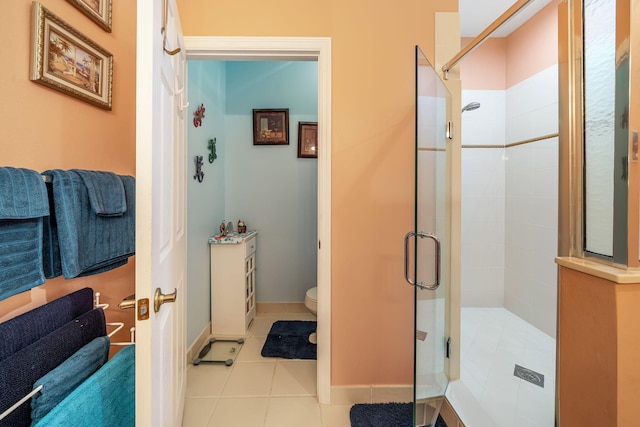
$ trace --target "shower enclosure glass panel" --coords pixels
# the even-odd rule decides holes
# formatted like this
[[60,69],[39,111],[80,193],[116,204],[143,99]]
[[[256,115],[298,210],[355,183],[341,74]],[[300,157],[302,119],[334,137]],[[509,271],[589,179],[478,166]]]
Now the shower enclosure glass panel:
[[585,164],[585,249],[589,252],[610,257],[613,256],[614,199],[614,161],[615,99],[613,95],[616,91],[616,15],[615,0],[585,0],[583,8],[584,20],[584,64]]
[[436,72],[420,49],[416,46],[416,155],[415,228],[414,239],[413,276],[415,280],[415,325],[414,410],[416,426],[433,425],[448,384],[447,338],[449,334],[448,317],[449,278],[447,188],[447,171],[448,151],[446,130],[449,116],[450,94]]

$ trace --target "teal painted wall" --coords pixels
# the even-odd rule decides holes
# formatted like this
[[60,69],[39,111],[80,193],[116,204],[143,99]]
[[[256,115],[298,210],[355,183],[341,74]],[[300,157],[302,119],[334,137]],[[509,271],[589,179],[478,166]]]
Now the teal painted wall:
[[[209,298],[209,249],[201,244],[209,235],[216,232],[221,221],[232,221],[235,227],[239,218],[244,220],[249,229],[258,229],[258,240],[256,289],[258,302],[302,302],[307,289],[316,285],[317,205],[317,159],[297,158],[298,121],[317,121],[318,68],[316,62],[299,62],[189,61],[189,172],[188,319],[188,345],[192,344],[210,319]],[[289,108],[289,145],[273,146],[253,146],[252,110],[257,108]],[[194,168],[193,157],[197,154],[205,156],[205,178],[201,184],[193,180]],[[207,160],[206,143],[212,137],[217,137],[218,159],[211,166]],[[203,127],[195,128],[191,122],[195,110],[200,103],[205,103],[206,110]]]
[[[187,346],[192,344],[210,320],[210,266],[208,238],[219,227],[216,223],[224,214],[225,164],[222,160],[225,156],[225,144],[216,143],[218,159],[212,164],[208,161],[207,141],[215,137],[217,141],[224,141],[225,129],[225,63],[213,61],[188,61],[188,95],[189,103],[187,115],[188,143],[187,166],[186,168],[188,187],[187,260]],[[204,178],[202,184],[194,179],[196,155],[203,156],[203,166]],[[205,105],[205,116],[200,127],[196,128],[193,123],[193,114],[201,103]]]

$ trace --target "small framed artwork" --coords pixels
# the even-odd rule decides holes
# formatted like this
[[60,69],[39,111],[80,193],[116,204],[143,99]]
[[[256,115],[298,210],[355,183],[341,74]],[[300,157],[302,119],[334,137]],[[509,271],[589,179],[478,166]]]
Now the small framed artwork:
[[253,145],[289,145],[289,109],[253,109]]
[[112,110],[112,89],[113,55],[82,34],[37,2],[33,2],[32,15],[31,80],[97,106],[106,110]]
[[112,32],[112,0],[66,0],[72,4],[107,32]]
[[317,126],[317,122],[299,122],[298,129],[298,158],[317,158],[318,149]]

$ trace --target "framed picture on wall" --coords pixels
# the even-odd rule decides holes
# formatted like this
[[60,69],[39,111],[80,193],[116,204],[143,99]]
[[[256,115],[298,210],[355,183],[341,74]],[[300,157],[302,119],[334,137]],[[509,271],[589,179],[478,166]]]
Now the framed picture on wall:
[[289,145],[289,109],[253,109],[253,145]]
[[85,36],[37,2],[33,2],[32,18],[31,72],[30,79],[36,82],[95,105],[106,110],[112,110],[112,87],[113,55]]
[[107,32],[112,32],[112,0],[66,0],[72,4]]
[[318,149],[317,126],[317,122],[299,122],[298,129],[298,158],[317,158]]

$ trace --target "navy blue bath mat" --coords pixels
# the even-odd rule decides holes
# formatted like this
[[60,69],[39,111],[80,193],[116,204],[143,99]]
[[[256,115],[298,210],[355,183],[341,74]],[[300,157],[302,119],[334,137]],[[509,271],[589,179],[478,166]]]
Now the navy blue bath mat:
[[316,360],[317,356],[317,345],[309,343],[309,335],[317,330],[317,321],[276,321],[272,326],[261,352],[262,357],[277,357],[289,359],[303,359]]
[[[413,403],[377,403],[375,404],[357,404],[353,406],[350,411],[350,421],[352,427],[413,427]],[[435,427],[448,427],[439,415]]]

